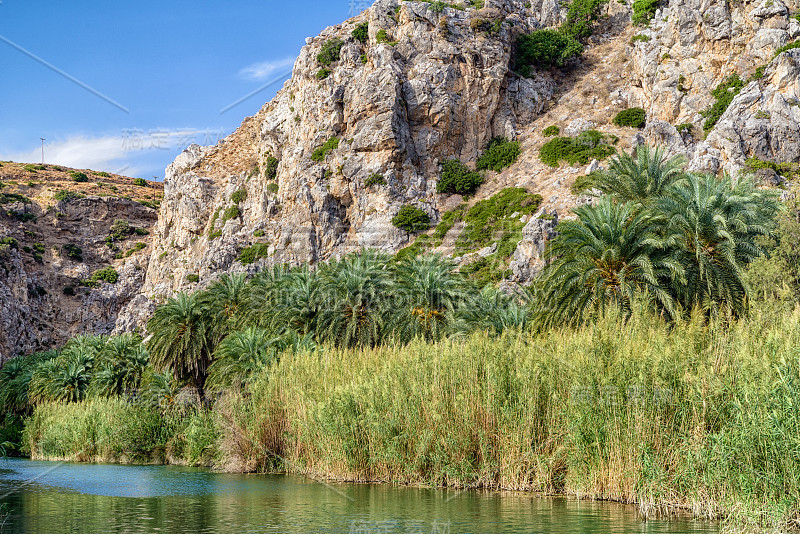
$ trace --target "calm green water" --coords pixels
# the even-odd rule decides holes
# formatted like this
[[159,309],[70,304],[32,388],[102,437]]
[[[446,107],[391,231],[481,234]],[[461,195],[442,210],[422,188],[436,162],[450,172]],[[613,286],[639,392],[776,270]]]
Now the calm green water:
[[199,469],[172,467],[68,464],[11,459],[0,463],[0,504],[6,508],[2,533],[30,532],[43,533],[90,532],[136,533],[143,532],[184,532],[379,533],[415,534],[498,533],[697,533],[718,531],[713,524],[689,521],[640,521],[632,507],[561,499],[545,499],[520,493],[468,492],[390,487],[383,485],[322,484],[299,477],[221,474]]

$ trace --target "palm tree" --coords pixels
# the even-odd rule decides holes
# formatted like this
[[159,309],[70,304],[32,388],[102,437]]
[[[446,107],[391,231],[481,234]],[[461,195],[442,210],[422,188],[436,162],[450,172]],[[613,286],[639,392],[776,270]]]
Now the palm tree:
[[23,357],[14,358],[6,362],[0,370],[0,410],[4,413],[13,413],[21,415],[26,415],[31,411],[31,405],[28,394],[31,379],[38,366],[43,363],[57,358],[59,354],[57,351],[46,351]]
[[212,334],[211,321],[207,309],[202,306],[196,294],[178,293],[175,297],[171,298],[164,304],[158,307],[152,317],[148,322],[147,329],[152,334],[147,343],[151,363],[157,371],[170,371],[177,381],[188,381],[196,390],[202,403],[204,397],[204,388],[208,367],[211,363],[212,347],[211,338]]
[[169,411],[176,407],[176,402],[181,389],[180,383],[167,373],[156,373],[150,367],[148,369],[142,377],[140,399],[163,411]]
[[592,311],[602,312],[611,306],[619,307],[626,313],[630,311],[632,298],[640,290],[653,297],[660,308],[672,317],[677,312],[670,290],[670,283],[683,280],[683,268],[668,252],[664,243],[657,233],[658,219],[632,202],[616,203],[608,195],[601,199],[596,207],[582,206],[574,210],[578,220],[566,220],[559,224],[557,237],[552,240],[546,254],[549,263],[545,268],[540,282],[542,297],[540,315],[544,326],[559,324],[577,324],[583,322]]
[[95,357],[92,347],[86,344],[77,343],[68,346],[57,358],[41,363],[33,373],[30,381],[28,394],[31,402],[35,403],[46,402],[79,402],[85,399],[92,376]]
[[281,305],[283,299],[281,293],[281,284],[290,271],[286,265],[275,265],[255,275],[249,282],[245,290],[244,301],[244,307],[245,323],[256,325],[263,328],[271,328],[276,311]]
[[671,188],[666,196],[658,200],[655,207],[667,220],[664,230],[668,243],[675,251],[686,272],[686,283],[678,288],[678,299],[688,309],[698,304],[707,311],[715,312],[722,308],[730,309],[734,315],[741,315],[746,310],[749,291],[745,275],[745,267],[764,252],[756,237],[771,234],[775,226],[775,218],[781,207],[774,192],[757,190],[750,180],[742,179],[735,183],[727,176],[721,179],[708,175],[690,175]]
[[282,332],[288,329],[302,334],[307,334],[315,331],[322,301],[320,280],[315,271],[311,270],[305,265],[298,268],[294,268],[283,276],[277,286],[277,291],[271,318],[268,324],[273,331]]
[[435,255],[423,255],[399,263],[394,269],[394,284],[392,291],[394,300],[391,330],[394,336],[403,342],[407,342],[416,337],[428,340],[440,339],[451,325],[454,312],[467,298],[466,286],[462,278],[453,272],[454,266],[451,260]]
[[201,306],[206,308],[209,321],[209,333],[214,347],[229,331],[237,329],[244,319],[247,290],[248,285],[246,275],[238,272],[238,274],[225,274],[197,297]]
[[620,201],[627,201],[644,203],[664,194],[668,187],[681,177],[686,160],[681,156],[667,158],[664,148],[658,147],[651,148],[645,145],[638,145],[635,150],[635,157],[625,153],[612,157],[607,170],[593,173],[576,181],[575,189],[582,190],[597,189],[606,194],[610,194]]
[[132,395],[139,388],[141,380],[149,361],[149,355],[139,336],[132,334],[124,334],[109,339],[99,356],[99,368],[94,374],[91,386],[92,392],[98,395],[107,397],[125,395]]
[[316,332],[319,339],[341,346],[349,347],[360,346],[374,346],[379,343],[384,332],[383,328],[387,318],[387,296],[391,288],[391,280],[387,269],[388,257],[371,250],[365,250],[336,261],[332,261],[320,268],[321,290],[328,300],[321,305],[320,316]]
[[527,305],[527,291],[515,296],[508,294],[489,284],[469,298],[468,302],[457,310],[455,323],[453,329],[455,333],[461,336],[467,335],[476,330],[482,330],[494,335],[498,335],[509,329],[520,328],[525,328],[529,322],[530,316]]
[[258,371],[264,368],[276,359],[276,352],[270,345],[272,337],[267,330],[251,327],[244,330],[231,333],[220,343],[215,352],[215,358],[209,369],[208,388],[218,390],[236,385],[241,386],[249,378]]

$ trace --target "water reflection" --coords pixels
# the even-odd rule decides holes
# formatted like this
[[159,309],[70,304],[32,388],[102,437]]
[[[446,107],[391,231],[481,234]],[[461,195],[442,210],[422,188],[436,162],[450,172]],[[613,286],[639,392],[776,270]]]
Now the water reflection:
[[221,474],[198,469],[176,467],[63,464],[54,469],[54,463],[10,460],[0,464],[0,500],[10,511],[1,532],[117,532],[121,533],[182,532],[382,533],[414,534],[499,533],[697,533],[718,531],[713,524],[689,521],[640,521],[631,507],[558,498],[546,499],[523,493],[465,492],[416,488],[399,488],[382,485],[320,484],[301,477]]

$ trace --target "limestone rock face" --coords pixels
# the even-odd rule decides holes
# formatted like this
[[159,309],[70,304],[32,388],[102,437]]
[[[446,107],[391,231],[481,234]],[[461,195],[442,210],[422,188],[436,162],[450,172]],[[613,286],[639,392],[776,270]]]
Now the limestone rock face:
[[[379,0],[363,14],[307,40],[297,60],[291,78],[275,98],[216,147],[189,147],[166,171],[164,200],[153,236],[153,249],[142,294],[152,298],[195,288],[195,274],[203,286],[222,272],[251,272],[273,263],[314,263],[367,247],[393,252],[406,245],[409,236],[391,225],[391,219],[405,203],[425,209],[436,223],[441,200],[435,191],[442,161],[456,157],[472,163],[492,137],[513,138],[543,110],[555,87],[545,78],[520,78],[510,71],[512,47],[518,33],[561,20],[559,3],[526,4],[517,0],[489,0],[483,9],[437,9],[429,3]],[[317,59],[324,45],[337,39],[342,42],[339,60],[325,66]],[[260,245],[261,258],[246,266],[237,260],[243,248]],[[354,27],[369,22],[369,41],[363,44],[351,36]],[[384,184],[366,186],[364,182],[372,176],[382,177]],[[129,326],[137,321],[126,311],[120,322]],[[276,172],[267,172],[277,162]]]
[[544,265],[544,254],[547,243],[556,236],[555,228],[558,223],[558,216],[555,212],[546,217],[533,217],[522,230],[523,237],[514,254],[510,267],[512,273],[511,280],[524,285],[530,284]]
[[[796,38],[800,29],[789,15],[798,9],[797,1],[765,0],[732,4],[721,0],[670,0],[664,8],[659,10],[648,28],[638,32],[646,37],[632,45],[633,74],[629,94],[629,104],[644,107],[653,120],[644,133],[645,142],[661,142],[672,152],[687,155],[691,170],[710,172],[725,171],[735,173],[742,170],[745,160],[753,156],[779,162],[798,161],[797,138],[800,127],[797,117],[797,106],[792,104],[797,95],[797,51],[789,51],[774,59],[776,50]],[[765,67],[761,79],[751,79],[708,135],[706,141],[699,142],[705,118],[701,113],[714,103],[711,93],[723,80],[735,73],[744,81],[760,67]],[[668,125],[694,124],[694,132],[688,135],[669,130]]]
[[800,162],[800,49],[793,49],[779,55],[766,69],[762,80],[749,83],[734,99],[707,139],[708,144],[721,152],[728,170],[735,171],[742,169],[747,158],[752,157],[777,162]]
[[[0,245],[0,363],[11,357],[61,345],[73,336],[80,334],[110,334],[114,329],[119,312],[141,290],[148,261],[146,236],[131,236],[123,242],[113,244],[117,253],[105,241],[115,220],[122,220],[146,232],[156,222],[156,211],[131,200],[111,197],[89,197],[60,202],[47,211],[35,202],[26,206],[36,218],[32,221],[23,223],[0,213],[0,236],[14,238],[16,246]],[[97,270],[112,265],[119,275],[115,284],[100,282],[95,288],[85,287],[80,283]],[[69,257],[66,245],[73,245],[81,250],[81,259]],[[144,250],[134,249],[135,243],[142,243]],[[124,251],[133,250],[126,259]],[[119,251],[123,258],[115,259]]]

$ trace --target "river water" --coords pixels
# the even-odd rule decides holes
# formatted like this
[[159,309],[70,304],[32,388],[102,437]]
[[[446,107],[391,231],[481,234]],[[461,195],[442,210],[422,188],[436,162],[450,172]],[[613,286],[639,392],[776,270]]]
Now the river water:
[[60,463],[10,459],[0,461],[0,532],[63,533],[71,532],[126,533],[172,532],[274,533],[441,534],[483,533],[604,533],[717,533],[716,524],[688,520],[642,521],[631,506],[556,498],[543,498],[524,493],[462,491],[395,487],[387,485],[326,484],[295,476],[223,474],[201,469],[166,466],[128,466]]

